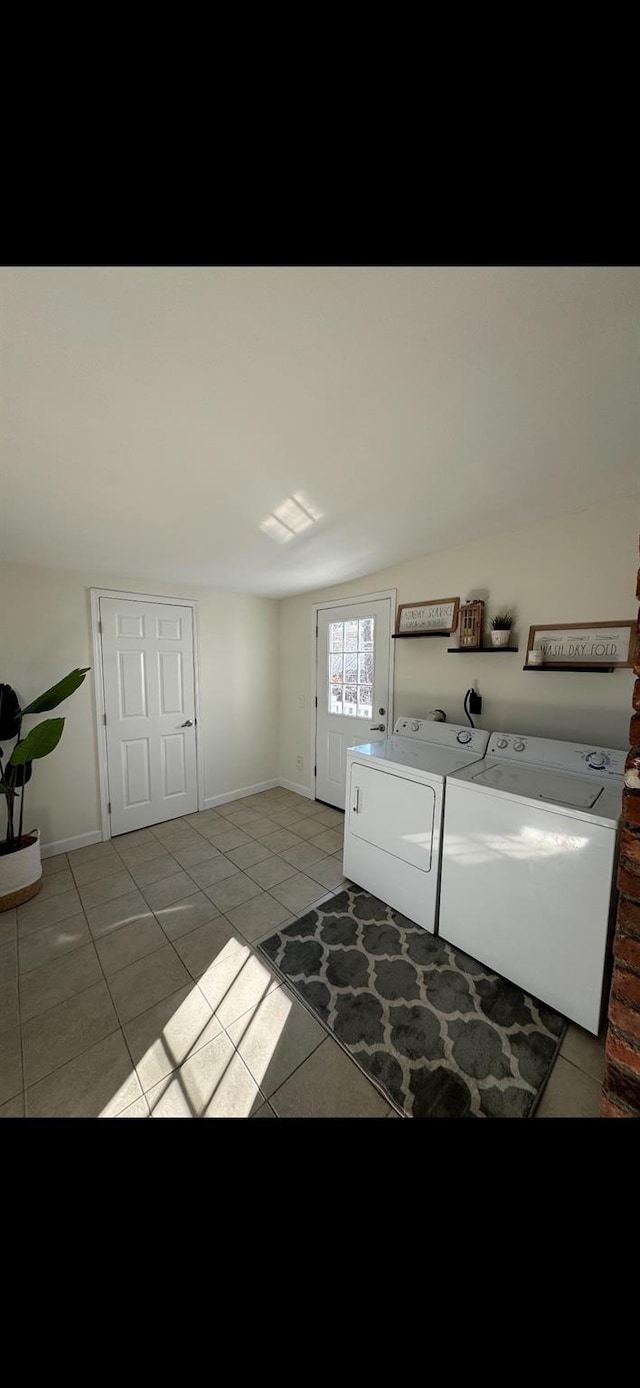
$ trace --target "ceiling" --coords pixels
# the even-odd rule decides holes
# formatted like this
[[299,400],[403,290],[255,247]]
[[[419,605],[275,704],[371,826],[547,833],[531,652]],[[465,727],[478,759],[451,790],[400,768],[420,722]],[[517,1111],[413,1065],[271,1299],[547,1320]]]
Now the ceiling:
[[640,271],[636,268],[182,268],[32,268],[0,271],[3,465],[0,558],[33,564],[277,596],[348,580],[428,552],[634,493],[638,484]]

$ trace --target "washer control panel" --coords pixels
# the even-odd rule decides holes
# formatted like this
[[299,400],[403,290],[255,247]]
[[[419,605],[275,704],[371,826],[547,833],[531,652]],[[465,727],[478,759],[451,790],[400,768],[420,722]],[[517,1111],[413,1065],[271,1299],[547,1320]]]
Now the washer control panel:
[[574,744],[562,741],[507,733],[492,733],[487,750],[487,757],[504,758],[513,761],[524,761],[528,764],[582,773],[596,773],[602,776],[622,777],[624,773],[625,752],[617,749],[603,748],[587,744]]

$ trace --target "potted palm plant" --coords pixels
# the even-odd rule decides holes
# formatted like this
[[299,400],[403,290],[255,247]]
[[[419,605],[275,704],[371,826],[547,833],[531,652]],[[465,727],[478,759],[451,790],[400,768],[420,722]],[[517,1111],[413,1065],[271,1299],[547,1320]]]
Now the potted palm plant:
[[494,647],[505,647],[509,645],[510,635],[513,622],[513,618],[511,614],[506,613],[494,616],[489,623],[490,629],[491,642]]
[[[8,684],[0,684],[0,794],[4,797],[6,808],[6,833],[0,843],[0,912],[24,903],[39,892],[41,884],[40,829],[23,833],[25,789],[32,777],[32,763],[50,754],[60,741],[65,722],[64,718],[44,719],[22,737],[22,722],[25,717],[50,711],[64,701],[83,683],[88,668],[75,670],[25,707],[21,707],[15,691]],[[15,744],[8,755],[2,745],[12,740]]]

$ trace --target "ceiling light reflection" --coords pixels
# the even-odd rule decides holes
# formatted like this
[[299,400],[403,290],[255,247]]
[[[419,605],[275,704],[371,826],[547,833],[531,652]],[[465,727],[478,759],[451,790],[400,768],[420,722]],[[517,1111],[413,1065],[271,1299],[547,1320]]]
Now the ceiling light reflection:
[[281,544],[285,544],[294,538],[294,532],[288,529],[272,514],[260,524],[260,529],[271,538]]
[[318,511],[305,493],[297,492],[281,502],[267,518],[260,523],[260,529],[277,543],[284,544],[310,528],[316,522],[322,518],[322,513]]
[[319,521],[322,517],[322,513],[316,509],[306,493],[302,492],[297,492],[293,494],[293,501],[308,514],[312,521]]

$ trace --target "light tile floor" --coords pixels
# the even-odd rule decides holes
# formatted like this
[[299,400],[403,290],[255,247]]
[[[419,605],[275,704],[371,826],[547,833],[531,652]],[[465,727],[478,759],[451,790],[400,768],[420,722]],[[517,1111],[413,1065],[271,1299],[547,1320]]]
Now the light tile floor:
[[[38,1116],[125,1117],[386,1117],[398,1116],[362,1072],[262,960],[254,946],[276,928],[342,888],[342,814],[287,791],[276,789],[44,861],[43,891],[23,908],[0,915],[0,1117]],[[537,1112],[540,1117],[597,1116],[604,1043],[571,1026]]]

